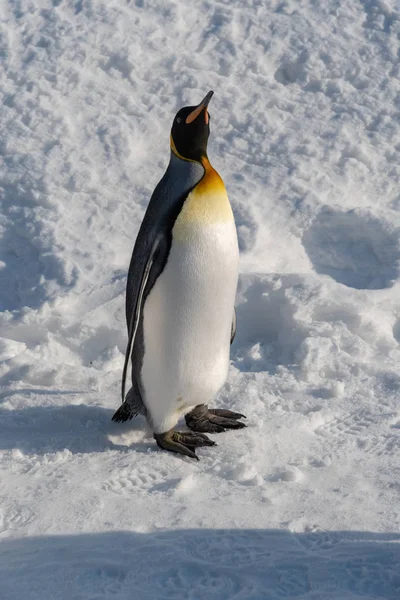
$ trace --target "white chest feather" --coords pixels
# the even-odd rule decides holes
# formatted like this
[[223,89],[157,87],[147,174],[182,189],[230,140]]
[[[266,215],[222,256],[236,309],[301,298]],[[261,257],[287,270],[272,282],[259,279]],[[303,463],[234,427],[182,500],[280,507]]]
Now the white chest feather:
[[226,380],[229,363],[230,336],[238,274],[238,250],[236,230],[228,201],[229,211],[215,219],[204,219],[201,213],[190,208],[182,212],[175,224],[172,243],[167,263],[146,300],[143,313],[144,343],[145,348],[141,376],[145,396],[144,400],[151,417],[154,431],[159,433],[167,431],[175,425],[180,416],[198,404],[210,401]]

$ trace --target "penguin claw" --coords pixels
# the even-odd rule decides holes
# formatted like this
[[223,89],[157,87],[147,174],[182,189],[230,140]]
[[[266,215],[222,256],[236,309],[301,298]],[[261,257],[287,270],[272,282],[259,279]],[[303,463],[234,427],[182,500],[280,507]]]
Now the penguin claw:
[[243,414],[224,409],[209,409],[208,412],[216,416],[228,418],[236,420],[242,418],[246,419],[247,417]]
[[207,405],[198,405],[195,409],[185,416],[187,426],[194,431],[200,432],[215,433],[223,432],[229,429],[238,429],[246,427],[246,425],[237,419],[246,418],[243,414],[223,409],[208,409]]
[[165,433],[159,434],[154,434],[154,437],[159,447],[163,449],[177,453],[199,460],[199,458],[194,451],[198,447],[216,445],[214,441],[210,440],[207,436],[201,433],[195,433],[187,432],[183,433],[172,430]]

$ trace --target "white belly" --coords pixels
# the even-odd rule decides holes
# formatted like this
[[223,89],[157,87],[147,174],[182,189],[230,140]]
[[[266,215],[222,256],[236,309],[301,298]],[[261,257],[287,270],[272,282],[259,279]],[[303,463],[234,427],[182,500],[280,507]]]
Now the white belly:
[[195,405],[209,402],[226,380],[229,364],[230,339],[238,272],[238,251],[236,230],[233,220],[195,227],[190,238],[173,240],[167,263],[146,300],[143,313],[144,345],[144,354],[141,374],[146,406],[150,414],[155,433],[162,433],[174,427],[181,416],[191,410]]

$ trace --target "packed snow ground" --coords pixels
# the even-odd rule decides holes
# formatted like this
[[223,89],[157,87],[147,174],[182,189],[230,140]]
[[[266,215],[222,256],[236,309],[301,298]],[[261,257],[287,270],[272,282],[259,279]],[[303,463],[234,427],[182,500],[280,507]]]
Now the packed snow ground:
[[[400,235],[400,2],[393,0],[263,0],[200,0],[190,5],[182,0],[10,0],[0,3],[0,190],[2,199],[0,273],[0,600],[144,599],[264,599],[291,598],[345,600],[400,597]],[[215,404],[248,414],[248,428],[215,436],[218,446],[199,450],[200,463],[159,451],[142,419],[125,426],[110,423],[117,405],[125,345],[124,291],[131,250],[146,204],[169,159],[169,126],[178,107],[198,102],[210,88],[214,90],[209,157],[225,180],[236,216],[241,248],[241,275],[237,299],[238,328],[229,379]]]

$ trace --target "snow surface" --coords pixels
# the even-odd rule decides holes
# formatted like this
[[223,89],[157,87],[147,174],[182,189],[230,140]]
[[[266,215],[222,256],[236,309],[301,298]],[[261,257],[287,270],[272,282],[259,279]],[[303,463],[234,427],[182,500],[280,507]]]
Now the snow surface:
[[[0,261],[0,600],[151,599],[315,599],[400,598],[400,403],[400,2],[391,0],[201,0],[5,0],[0,3],[0,189],[2,199]],[[209,89],[214,89],[209,157],[225,180],[237,221],[241,251],[241,276],[237,299],[238,326],[229,378],[215,404],[248,414],[248,429],[214,436],[219,446],[199,450],[200,463],[159,451],[142,419],[123,427],[110,422],[117,405],[125,345],[124,288],[133,242],[151,192],[167,165],[169,128],[178,107],[198,102]]]

